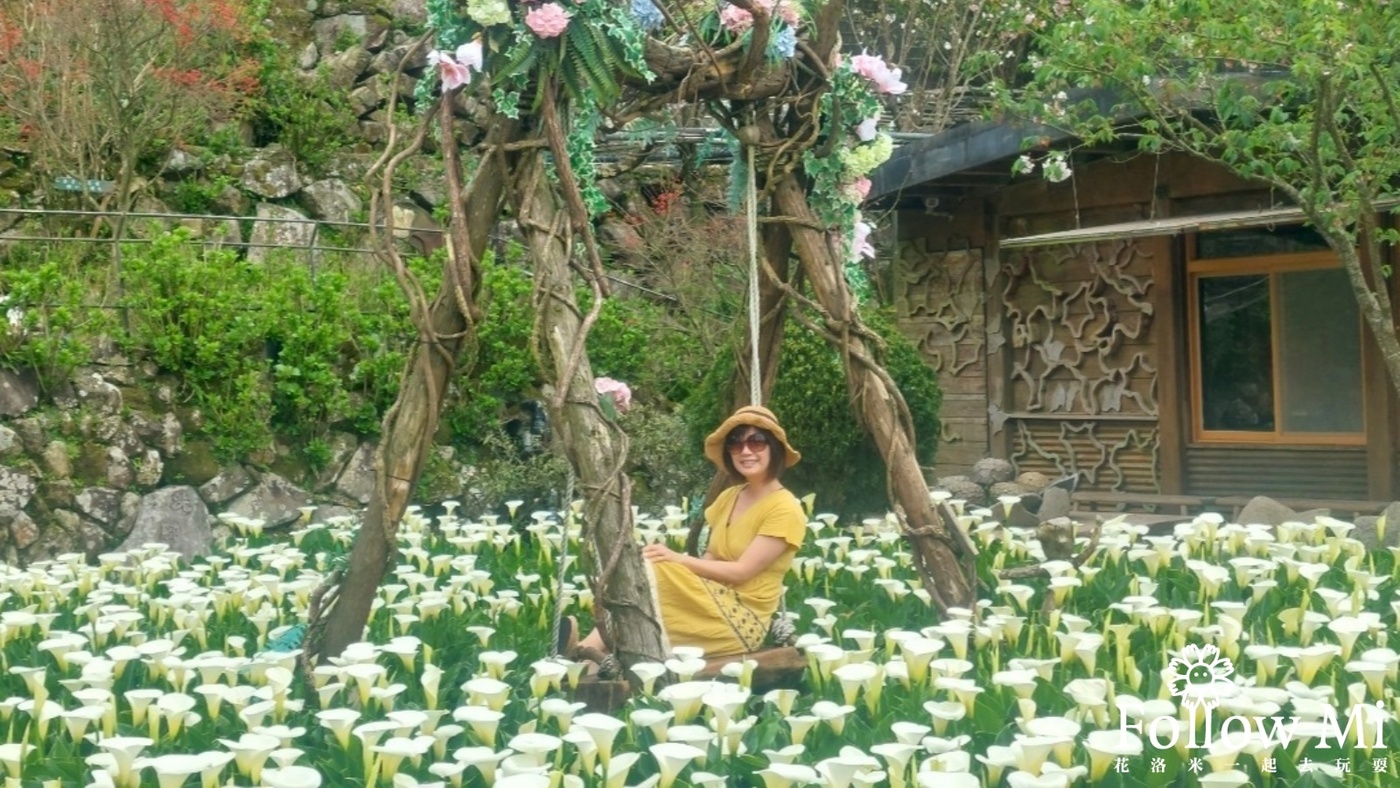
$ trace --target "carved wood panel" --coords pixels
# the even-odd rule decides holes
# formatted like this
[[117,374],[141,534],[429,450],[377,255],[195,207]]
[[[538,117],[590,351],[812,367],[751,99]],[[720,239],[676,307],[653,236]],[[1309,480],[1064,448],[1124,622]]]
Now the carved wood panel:
[[1020,470],[1039,470],[1059,476],[1079,471],[1088,487],[1122,491],[1156,491],[1158,487],[1158,365],[1151,331],[1154,312],[1151,253],[1132,238],[1114,241],[1005,251],[988,287],[1004,319],[987,331],[988,350],[1004,350],[1009,359],[1003,401],[988,403],[992,434],[1011,429],[1012,460]]
[[894,271],[894,294],[899,326],[919,350],[925,361],[937,372],[944,399],[938,463],[941,471],[971,464],[985,455],[987,447],[986,422],[986,343],[982,249],[929,250],[923,239],[901,242]]
[[1078,472],[1081,476],[1080,488],[1106,491],[1159,493],[1159,433],[1155,423],[1107,422],[1084,420],[1039,421],[1018,419],[1013,422],[1012,461],[1019,472],[1039,471],[1055,479]]

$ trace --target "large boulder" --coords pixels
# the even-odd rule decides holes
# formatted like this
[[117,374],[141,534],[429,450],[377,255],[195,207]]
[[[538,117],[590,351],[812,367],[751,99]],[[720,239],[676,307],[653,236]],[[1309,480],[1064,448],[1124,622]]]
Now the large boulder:
[[320,52],[324,53],[333,52],[342,41],[353,39],[359,41],[364,40],[371,30],[370,17],[364,14],[340,14],[317,20],[311,24],[313,36]]
[[1036,471],[1026,471],[1017,476],[1015,482],[1024,489],[1030,492],[1038,492],[1050,485],[1052,480],[1044,474]]
[[954,499],[964,500],[969,506],[983,506],[987,500],[985,488],[963,475],[954,475],[937,479],[931,489],[935,491],[948,491]]
[[37,542],[41,534],[37,525],[25,512],[13,510],[7,511],[0,507],[0,524],[4,525],[9,538],[17,548],[23,550]]
[[326,57],[321,64],[320,73],[326,82],[327,87],[341,94],[350,92],[358,81],[360,76],[368,70],[374,57],[362,46],[353,46],[345,51]]
[[133,528],[118,550],[125,551],[153,542],[167,544],[173,550],[180,553],[187,561],[209,552],[213,542],[209,511],[195,489],[189,486],[176,486],[159,489],[142,497]]
[[26,507],[37,489],[35,478],[11,468],[0,466],[0,511],[17,511]]
[[82,490],[75,495],[75,504],[80,514],[106,528],[116,527],[120,522],[122,495],[118,490],[99,487],[91,487]]
[[227,511],[247,518],[263,520],[265,528],[271,528],[292,523],[301,517],[300,508],[312,505],[311,495],[274,473],[265,473],[255,487],[237,498],[228,506]]
[[[1378,516],[1366,516],[1355,518],[1355,528],[1349,535],[1361,542],[1369,549],[1374,550],[1389,548],[1400,544],[1400,502],[1393,502]],[[1384,533],[1381,533],[1380,522],[1384,519]]]
[[72,460],[70,456],[68,446],[64,441],[55,439],[46,446],[42,456],[43,463],[50,478],[61,480],[66,479],[72,476]]
[[247,191],[267,199],[280,199],[295,193],[301,189],[302,182],[297,171],[295,160],[291,153],[279,147],[269,147],[261,150],[244,164],[241,184]]
[[256,481],[241,465],[235,464],[220,470],[210,479],[198,488],[200,496],[208,503],[212,505],[220,505],[249,490]]
[[270,221],[255,221],[249,241],[248,260],[255,263],[263,263],[273,251],[285,249],[305,257],[315,235],[315,224],[299,211],[270,203],[258,203],[257,208],[257,218]]
[[359,440],[355,435],[345,432],[331,433],[327,442],[328,455],[324,466],[314,473],[314,489],[323,490],[335,484],[347,462],[355,453],[359,446]]
[[0,458],[5,458],[21,454],[23,451],[23,445],[18,433],[4,425],[0,425]]
[[34,371],[28,369],[17,371],[6,369],[0,369],[0,416],[11,417],[20,415],[35,407],[39,403],[40,387],[38,377]]
[[1002,482],[1011,482],[1015,476],[1014,466],[1008,461],[997,458],[983,458],[975,463],[970,474],[971,481],[984,487],[989,487],[994,484]]
[[116,488],[126,488],[134,482],[134,472],[130,458],[124,450],[116,446],[112,446],[106,451],[105,476],[106,486]]
[[336,490],[362,504],[368,503],[373,492],[375,481],[375,446],[368,442],[361,445],[347,463],[336,483]]
[[345,182],[339,179],[329,178],[307,184],[302,191],[302,197],[312,217],[332,222],[345,223],[352,222],[363,208],[363,202]]
[[1271,498],[1264,496],[1256,496],[1247,503],[1235,520],[1239,525],[1265,525],[1275,527],[1285,522],[1296,521],[1300,520],[1299,514],[1289,507]]

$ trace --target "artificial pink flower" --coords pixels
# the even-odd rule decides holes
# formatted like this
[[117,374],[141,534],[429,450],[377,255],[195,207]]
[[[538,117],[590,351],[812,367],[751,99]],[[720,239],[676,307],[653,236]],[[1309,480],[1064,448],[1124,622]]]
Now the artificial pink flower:
[[479,72],[483,70],[484,64],[484,54],[482,41],[479,37],[459,46],[456,51],[456,61],[467,68]]
[[771,15],[775,15],[784,22],[794,29],[798,27],[801,21],[800,9],[796,0],[757,0],[757,4],[769,11]]
[[[795,30],[801,23],[801,12],[796,0],[754,0],[756,5],[766,10],[770,16],[775,16]],[[750,12],[731,4],[726,3],[719,15],[720,22],[733,34],[738,35],[749,29],[753,23],[753,17]]]
[[737,35],[741,34],[752,26],[753,18],[750,12],[733,5],[726,4],[719,14],[719,20],[731,34]]
[[863,221],[857,221],[854,227],[851,252],[851,260],[858,260],[862,257],[874,258],[876,253],[874,248],[869,238],[873,228],[867,223]]
[[862,121],[856,128],[856,134],[860,141],[867,142],[874,140],[878,132],[877,128],[879,120],[879,116],[873,116]]
[[428,64],[437,67],[445,93],[470,83],[470,69],[467,65],[457,62],[451,53],[435,50],[428,54]]
[[546,3],[527,13],[525,19],[526,24],[539,38],[551,38],[560,36],[567,28],[572,14],[556,3]]
[[851,63],[854,71],[874,83],[876,92],[893,95],[899,95],[906,91],[907,85],[901,81],[902,69],[890,69],[882,57],[863,53],[852,58]]
[[872,186],[870,179],[866,177],[860,177],[845,186],[845,195],[853,201],[858,203],[865,200]]
[[600,395],[609,396],[618,412],[625,412],[630,408],[631,400],[631,393],[630,388],[626,383],[607,377],[595,378],[595,390]]

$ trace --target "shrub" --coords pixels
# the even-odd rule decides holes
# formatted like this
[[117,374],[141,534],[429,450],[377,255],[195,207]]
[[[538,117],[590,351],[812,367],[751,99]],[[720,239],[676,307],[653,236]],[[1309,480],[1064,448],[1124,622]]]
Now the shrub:
[[[178,376],[191,402],[205,413],[206,429],[222,457],[240,457],[266,446],[275,433],[301,445],[313,467],[331,429],[347,429],[366,436],[377,431],[382,414],[396,395],[411,332],[407,330],[406,306],[385,276],[359,273],[328,259],[314,272],[298,259],[272,258],[258,265],[241,261],[230,251],[203,251],[188,242],[186,230],[177,230],[128,251],[123,305],[131,311],[130,333],[122,340],[130,351],[147,355],[163,370]],[[418,273],[432,287],[431,266]]]
[[[483,321],[479,328],[478,347],[474,361],[443,418],[455,435],[469,439],[497,427],[505,416],[525,400],[536,399],[544,382],[553,380],[553,370],[542,371],[531,349],[536,314],[532,302],[532,281],[529,272],[515,263],[519,249],[512,249],[501,264],[488,259],[483,264]],[[588,355],[595,376],[607,376],[626,381],[638,399],[655,403],[669,403],[683,400],[705,372],[694,360],[703,357],[698,344],[684,331],[674,325],[664,307],[639,297],[608,298],[587,340]],[[586,312],[591,304],[591,292],[581,287],[576,295],[580,309]]]
[[91,341],[111,326],[112,316],[108,311],[90,306],[93,288],[76,273],[80,263],[69,252],[31,248],[8,251],[0,274],[0,367],[35,369],[43,388],[47,391],[69,377],[74,368],[87,362],[91,356]]
[[[768,406],[776,413],[803,460],[784,476],[784,484],[799,494],[817,492],[816,508],[853,518],[881,513],[889,510],[885,466],[877,447],[858,422],[849,403],[844,369],[839,354],[826,341],[794,321],[786,327],[777,381]],[[861,312],[866,325],[883,337],[888,347],[883,361],[909,406],[916,430],[916,454],[921,465],[932,465],[940,432],[939,413],[941,398],[934,371],[925,365],[913,345],[896,330],[886,312],[871,308]],[[727,416],[728,388],[735,370],[734,353],[723,354],[717,359],[689,404],[690,442],[694,452],[702,452],[704,437]]]

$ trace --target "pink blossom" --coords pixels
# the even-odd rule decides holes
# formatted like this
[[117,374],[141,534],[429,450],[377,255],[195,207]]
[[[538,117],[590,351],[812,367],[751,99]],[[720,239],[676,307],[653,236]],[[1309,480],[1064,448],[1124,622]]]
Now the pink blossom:
[[855,224],[852,242],[851,259],[858,260],[862,257],[875,258],[875,250],[869,238],[873,228],[867,222],[859,221]]
[[607,377],[600,377],[595,379],[595,389],[599,395],[609,396],[618,412],[626,412],[631,406],[631,389],[626,383]]
[[484,53],[481,38],[475,38],[470,41],[459,46],[456,51],[456,60],[465,67],[479,72],[483,70],[484,64]]
[[451,53],[435,50],[428,54],[428,64],[437,67],[441,79],[444,92],[448,92],[470,83],[470,69],[469,65],[457,62]]
[[[801,23],[801,10],[796,0],[754,0],[754,4],[768,12],[770,16],[775,16],[795,30]],[[753,17],[750,12],[737,6],[726,3],[719,13],[720,22],[733,34],[738,35],[749,29],[753,23]]]
[[801,19],[800,9],[796,0],[757,0],[757,4],[766,9],[794,29],[799,26]]
[[863,53],[851,58],[852,67],[855,72],[873,82],[877,92],[892,95],[899,95],[906,91],[907,85],[901,81],[902,69],[890,69],[882,57]]
[[856,129],[856,136],[863,142],[868,142],[873,140],[877,137],[878,116],[874,116],[866,119],[859,124]]
[[752,27],[753,18],[750,12],[733,5],[726,4],[720,12],[719,17],[721,24],[733,34],[738,35]]
[[527,26],[540,38],[551,38],[560,36],[567,28],[572,14],[556,3],[546,3],[527,13],[525,20]]
[[844,186],[844,191],[846,196],[853,201],[858,203],[865,200],[872,186],[870,179],[866,177],[861,177]]

